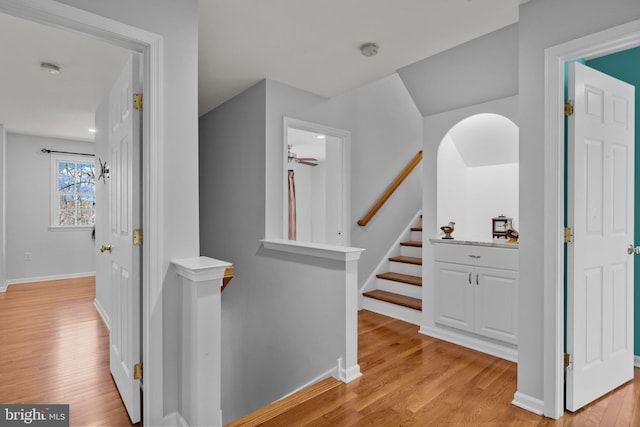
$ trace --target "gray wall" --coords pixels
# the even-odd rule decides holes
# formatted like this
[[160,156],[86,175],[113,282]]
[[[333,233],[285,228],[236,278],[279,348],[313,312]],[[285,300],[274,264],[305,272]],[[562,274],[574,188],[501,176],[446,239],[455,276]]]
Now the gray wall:
[[[421,193],[420,169],[416,170],[367,228],[361,229],[354,224],[422,145],[422,119],[398,76],[394,75],[330,100],[272,81],[263,81],[202,117],[200,121],[200,188],[201,254],[234,262],[235,277],[222,295],[223,325],[223,421],[228,422],[283,396],[336,366],[336,359],[344,347],[344,310],[341,305],[344,297],[344,280],[341,262],[275,253],[260,248],[260,239],[264,238],[269,222],[265,223],[266,193],[283,182],[277,170],[282,164],[283,142],[282,117],[287,116],[350,131],[352,138],[351,154],[352,246],[365,248],[359,267],[359,283],[363,282],[420,207]],[[273,226],[281,230],[282,219],[274,215]],[[272,207],[282,209],[281,195]]]
[[423,116],[427,116],[518,94],[518,28],[516,23],[461,45],[402,68],[398,72]]
[[[40,152],[42,148],[71,152],[94,153],[95,145],[91,143],[7,133],[6,192],[6,249],[7,279],[12,283],[23,281],[45,280],[58,277],[86,275],[95,274],[95,261],[94,242],[91,238],[91,230],[49,231],[50,222],[52,177],[51,172],[51,155]],[[31,261],[25,260],[25,252],[31,253]]]
[[520,314],[518,381],[518,391],[534,398],[543,400],[543,361],[544,357],[543,332],[543,262],[544,180],[544,133],[545,129],[544,110],[545,79],[544,81],[544,49],[640,18],[640,2],[632,0],[613,0],[605,2],[597,0],[535,0],[521,5],[519,28],[520,146],[520,194],[527,196],[520,198],[521,223],[519,308]]
[[[162,406],[153,406],[150,414],[145,414],[145,424],[157,425],[163,422],[162,415],[174,413],[177,409],[177,335],[178,291],[176,274],[170,267],[171,260],[199,256],[198,172],[198,21],[196,0],[109,0],[57,0],[61,2],[163,36],[162,88],[164,144],[161,148],[161,163],[162,182],[152,182],[152,187],[163,202],[161,214],[162,220],[161,229],[163,240],[159,240],[148,231],[145,235],[145,245],[154,247],[161,259],[164,271],[161,294],[155,291],[159,284],[151,283],[153,294],[148,296],[150,300],[150,322],[151,336],[144,338],[150,341],[155,360],[163,365],[162,371],[153,371],[155,378],[145,378],[145,386],[163,396]],[[154,399],[152,405],[160,402]]]
[[0,124],[0,291],[6,290],[7,271],[6,270],[6,197],[5,193],[6,177],[6,133],[4,125]]
[[422,162],[409,176],[366,227],[357,226],[357,221],[363,217],[411,159],[422,149],[422,118],[398,74],[394,74],[323,102],[306,111],[300,111],[293,117],[351,131],[350,173],[351,177],[351,246],[365,249],[358,264],[358,278],[360,287],[364,284],[392,245],[422,206]]
[[[289,104],[283,96],[272,102],[266,102],[269,82],[263,81],[202,117],[200,126],[201,202],[200,206],[202,255],[228,260],[234,264],[234,278],[222,295],[222,414],[226,423],[272,402],[335,367],[337,358],[344,354],[344,307],[340,305],[344,298],[344,278],[340,276],[340,262],[284,254],[261,249],[260,240],[264,238],[265,152],[265,117],[277,117],[276,111],[296,109],[303,98],[316,102],[316,97],[297,94]],[[267,114],[267,103],[275,105]]]

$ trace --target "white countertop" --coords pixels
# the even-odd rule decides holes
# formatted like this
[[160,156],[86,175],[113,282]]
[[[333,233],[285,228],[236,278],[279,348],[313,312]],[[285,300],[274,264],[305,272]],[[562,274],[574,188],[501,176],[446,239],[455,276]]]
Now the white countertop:
[[506,240],[500,239],[501,240],[496,239],[491,241],[472,241],[452,239],[432,238],[428,239],[432,243],[454,244],[459,245],[479,246],[490,247],[496,247],[512,249],[518,249],[518,244],[506,243]]

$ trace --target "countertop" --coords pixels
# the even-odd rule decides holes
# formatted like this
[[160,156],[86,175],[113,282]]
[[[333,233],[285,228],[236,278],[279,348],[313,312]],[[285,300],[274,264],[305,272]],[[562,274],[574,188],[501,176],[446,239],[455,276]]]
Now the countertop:
[[432,243],[445,244],[465,245],[474,246],[495,247],[513,249],[518,249],[518,244],[506,243],[506,240],[479,241],[469,241],[465,240],[451,239],[431,238],[428,240]]

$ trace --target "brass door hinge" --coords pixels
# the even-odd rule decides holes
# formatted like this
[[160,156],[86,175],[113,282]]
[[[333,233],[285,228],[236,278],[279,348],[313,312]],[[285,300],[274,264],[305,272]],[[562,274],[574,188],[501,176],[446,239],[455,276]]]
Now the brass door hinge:
[[141,93],[135,93],[133,97],[133,101],[134,107],[136,110],[142,110],[143,108],[143,94]]
[[565,116],[569,116],[573,115],[574,111],[574,106],[572,101],[569,100],[565,102],[564,108]]
[[572,359],[570,354],[566,353],[564,355],[564,368],[571,368],[572,366]]
[[569,227],[565,227],[564,232],[564,243],[571,243],[573,238],[572,229]]
[[143,242],[143,233],[142,229],[135,229],[133,233],[133,245],[136,246],[142,246]]
[[142,379],[143,375],[143,367],[142,363],[138,363],[134,365],[134,371],[133,373],[134,379],[139,380],[137,379]]

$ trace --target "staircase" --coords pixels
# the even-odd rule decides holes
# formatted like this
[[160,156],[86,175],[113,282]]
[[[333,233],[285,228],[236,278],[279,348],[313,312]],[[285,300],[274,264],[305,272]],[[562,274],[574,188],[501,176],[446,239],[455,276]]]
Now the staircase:
[[421,323],[422,299],[422,225],[413,226],[404,234],[403,239],[392,248],[387,259],[378,269],[379,273],[375,274],[375,279],[365,285],[365,290],[362,294],[361,308],[418,325]]

